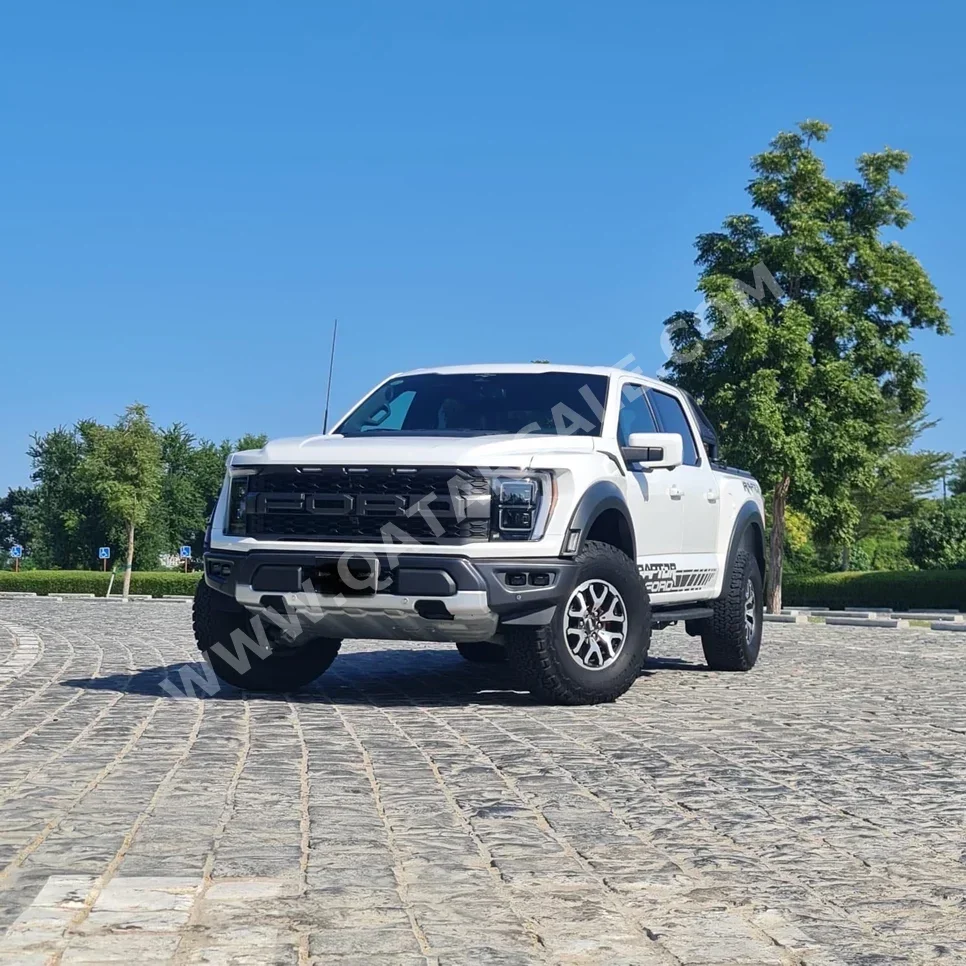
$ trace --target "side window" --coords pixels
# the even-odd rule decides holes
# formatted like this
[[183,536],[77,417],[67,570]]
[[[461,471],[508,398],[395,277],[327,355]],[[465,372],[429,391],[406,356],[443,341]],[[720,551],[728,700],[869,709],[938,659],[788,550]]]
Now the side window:
[[618,423],[617,437],[619,446],[627,446],[627,438],[631,433],[646,432],[657,432],[656,426],[642,386],[630,384],[626,384],[622,387]]
[[654,390],[650,390],[648,394],[662,427],[662,431],[672,433],[680,433],[683,441],[683,465],[698,465],[699,461],[696,447],[690,426],[680,403],[676,398],[665,393]]

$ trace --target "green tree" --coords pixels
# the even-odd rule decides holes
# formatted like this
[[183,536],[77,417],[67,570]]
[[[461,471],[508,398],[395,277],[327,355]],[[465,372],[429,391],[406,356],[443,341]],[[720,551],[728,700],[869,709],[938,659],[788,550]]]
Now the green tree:
[[31,459],[36,504],[33,519],[31,558],[38,566],[68,568],[89,566],[98,540],[104,538],[102,502],[82,469],[89,447],[90,432],[95,423],[83,419],[72,428],[60,427],[44,434],[34,434],[28,453]]
[[6,565],[8,559],[7,552],[15,543],[27,547],[30,554],[34,553],[34,535],[36,531],[37,491],[26,487],[10,488],[5,498],[0,499],[0,550],[4,555],[0,565]]
[[160,497],[153,511],[149,527],[152,536],[145,552],[153,555],[155,562],[160,553],[170,552],[182,545],[191,545],[194,557],[201,555],[207,520],[217,501],[225,475],[226,460],[233,451],[261,447],[268,439],[263,435],[246,434],[232,445],[228,439],[216,444],[208,440],[197,441],[183,424],[177,423],[159,433],[163,474]]
[[851,552],[856,545],[864,544],[869,565],[866,569],[880,569],[878,561],[892,569],[902,561],[900,546],[908,538],[908,523],[921,502],[932,495],[950,466],[951,454],[934,451],[910,451],[912,444],[926,430],[935,426],[936,422],[921,416],[906,416],[896,413],[893,418],[894,427],[892,441],[876,467],[869,486],[856,490],[854,496],[858,517],[854,532],[854,542],[844,546],[842,570],[860,569]]
[[836,181],[829,178],[814,146],[825,141],[829,125],[809,120],[773,139],[768,150],[754,158],[748,191],[754,207],[768,216],[767,227],[751,214],[727,217],[722,230],[697,237],[698,289],[707,304],[704,320],[696,312],[677,312],[665,321],[673,353],[665,369],[670,379],[693,393],[719,425],[729,459],[753,470],[767,491],[771,514],[767,603],[772,612],[780,608],[787,506],[802,508],[818,530],[841,545],[851,542],[859,515],[854,496],[857,489],[870,486],[881,457],[894,443],[894,412],[915,416],[925,407],[921,358],[905,349],[913,329],[950,330],[939,296],[920,263],[896,242],[883,240],[882,231],[904,228],[912,217],[891,177],[904,171],[909,156],[892,148],[858,158],[858,180]]
[[182,544],[192,544],[199,528],[204,526],[206,503],[204,494],[199,491],[197,476],[197,461],[198,447],[195,439],[182,423],[176,423],[159,433],[163,474],[160,497],[154,511],[154,546],[152,550],[156,562],[159,553],[171,553]]
[[966,494],[966,454],[953,462],[950,473],[948,487],[950,495],[961,495]]
[[144,405],[134,402],[112,428],[96,425],[89,426],[90,448],[83,465],[83,474],[101,498],[110,517],[124,527],[126,535],[126,559],[122,593],[128,597],[135,550],[136,529],[147,521],[152,508],[160,496],[163,472],[160,440]]
[[909,556],[921,569],[950,569],[966,566],[966,495],[943,501],[933,500],[922,506],[911,523],[909,539]]
[[[128,519],[113,502],[108,507],[106,493],[117,480],[114,470],[105,475],[105,459],[116,459],[123,440],[118,438],[119,426],[106,427],[85,419],[70,429],[62,428],[34,436],[30,449],[35,487],[12,489],[0,501],[0,549],[18,542],[28,547],[30,565],[69,569],[90,567],[94,563],[98,545],[126,545],[129,536]],[[124,418],[130,435],[147,437],[154,432],[161,468],[157,499],[153,500],[138,524],[133,564],[138,569],[156,569],[161,554],[172,553],[179,545],[190,544],[196,557],[201,555],[207,521],[217,501],[224,480],[226,460],[233,451],[261,448],[268,439],[264,434],[246,434],[234,442],[197,440],[181,422],[160,430],[154,430],[143,407],[131,407]]]

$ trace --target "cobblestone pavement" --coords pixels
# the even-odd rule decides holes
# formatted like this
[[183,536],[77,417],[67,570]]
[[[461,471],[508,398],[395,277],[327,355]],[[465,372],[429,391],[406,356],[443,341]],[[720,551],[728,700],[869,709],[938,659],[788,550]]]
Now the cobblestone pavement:
[[194,656],[186,604],[35,601],[0,602],[0,963],[505,964],[790,964],[966,962],[966,652],[958,634],[769,624],[760,666],[747,676],[706,673],[697,645],[675,629],[658,634],[649,668],[627,697],[612,705],[580,710],[540,706],[514,691],[504,671],[464,664],[451,646],[352,642],[315,688],[288,701],[224,690],[214,696],[175,700],[159,684]]

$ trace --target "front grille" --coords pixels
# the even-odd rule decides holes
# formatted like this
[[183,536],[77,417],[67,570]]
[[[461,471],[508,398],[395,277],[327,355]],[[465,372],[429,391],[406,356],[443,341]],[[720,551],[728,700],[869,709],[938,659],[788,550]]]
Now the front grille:
[[[450,467],[413,468],[328,466],[304,467],[262,467],[249,481],[246,502],[246,534],[283,540],[401,542],[411,539],[430,544],[487,541],[490,536],[490,482],[476,470]],[[412,507],[418,501],[423,512]]]

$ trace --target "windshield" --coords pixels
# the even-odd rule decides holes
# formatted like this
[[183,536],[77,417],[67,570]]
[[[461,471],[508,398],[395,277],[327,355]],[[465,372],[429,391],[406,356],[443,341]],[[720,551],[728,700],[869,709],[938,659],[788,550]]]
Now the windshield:
[[431,373],[398,377],[378,388],[333,431],[346,436],[378,434],[460,436],[530,433],[545,435],[600,435],[600,418],[606,401],[607,377],[599,375],[551,371],[531,373],[468,373],[446,374]]

